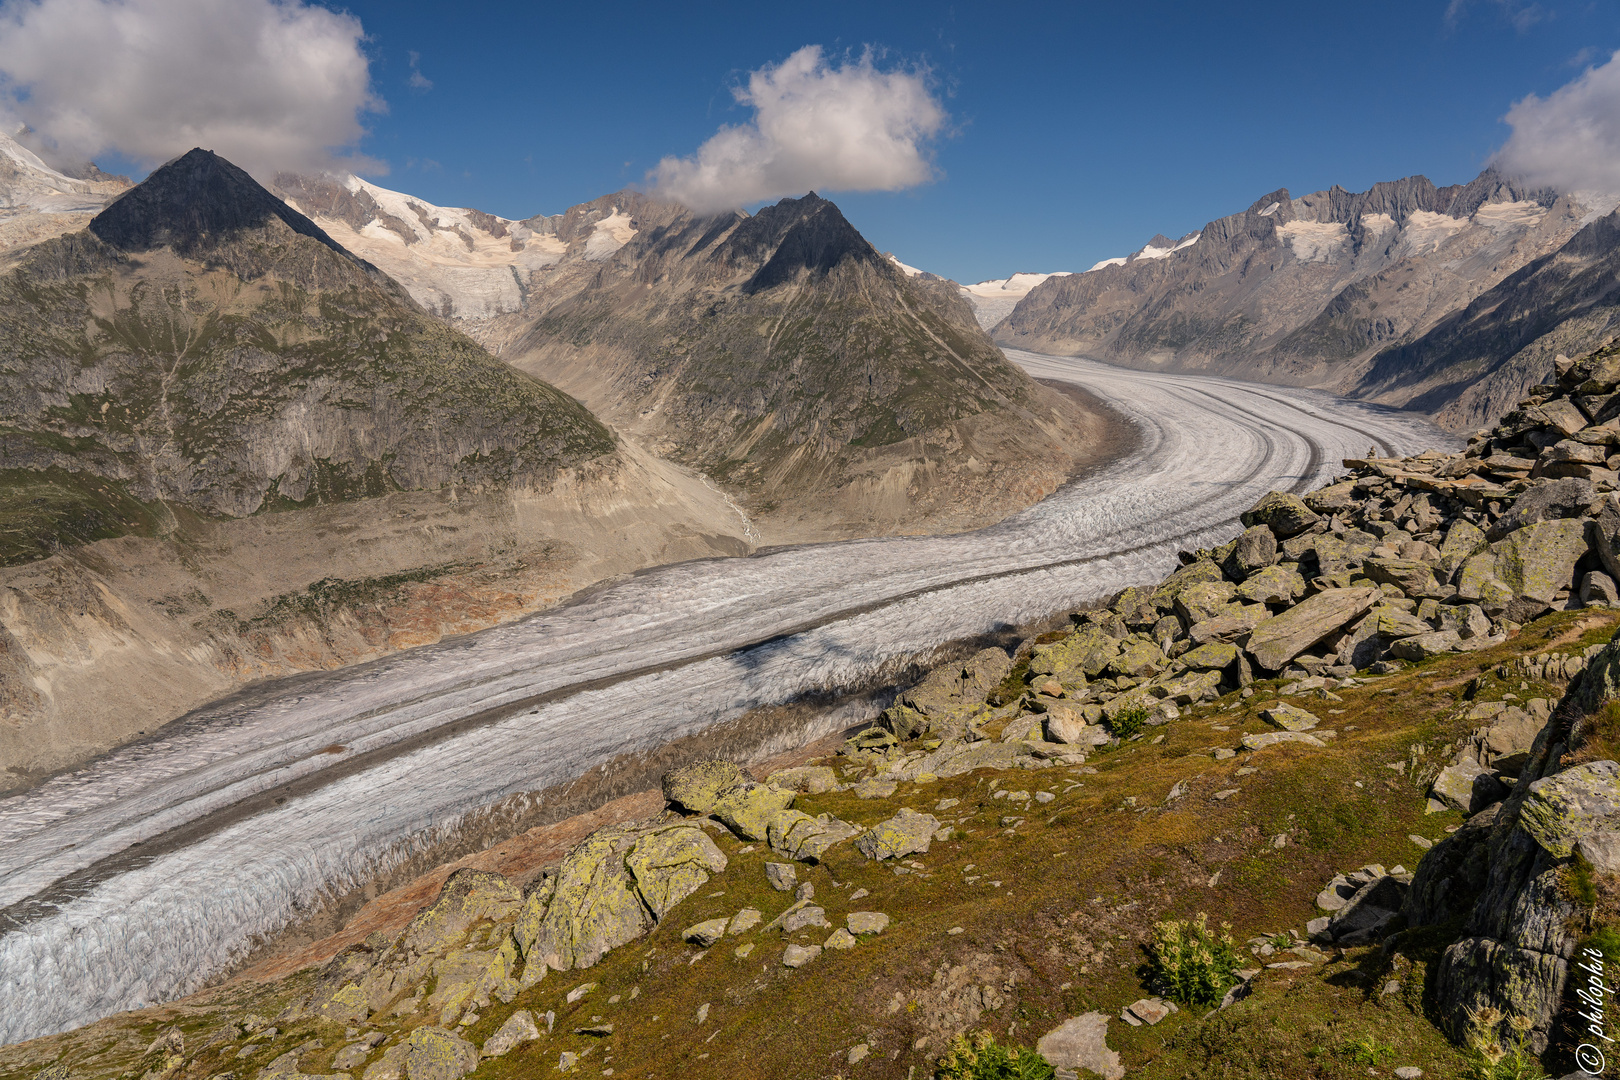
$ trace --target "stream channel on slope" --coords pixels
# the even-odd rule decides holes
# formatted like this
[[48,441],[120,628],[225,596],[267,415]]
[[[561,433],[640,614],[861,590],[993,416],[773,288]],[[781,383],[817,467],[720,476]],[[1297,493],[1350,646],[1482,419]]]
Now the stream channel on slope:
[[951,642],[1034,621],[1166,574],[1178,552],[1234,536],[1239,515],[1270,489],[1306,492],[1341,471],[1341,458],[1453,447],[1457,441],[1417,415],[1310,391],[1129,369],[1008,350],[1008,356],[1038,378],[1074,383],[1122,414],[1138,431],[1134,450],[1028,509],[974,533],[815,544],[657,568],[515,622],[202,708],[135,743],[0,803],[0,1038],[6,1045],[191,992],[325,895],[356,885],[455,829],[459,821],[504,799],[572,781],[624,753],[653,749],[761,707],[862,688]]

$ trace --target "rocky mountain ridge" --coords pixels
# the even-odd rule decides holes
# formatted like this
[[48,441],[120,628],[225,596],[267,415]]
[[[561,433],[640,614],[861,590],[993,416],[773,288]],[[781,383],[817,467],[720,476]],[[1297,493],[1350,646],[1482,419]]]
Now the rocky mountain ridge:
[[[1148,248],[1126,262],[1106,261],[1091,271],[1040,284],[994,332],[999,342],[1040,351],[1089,354],[1128,366],[1169,367],[1322,388],[1437,413],[1455,431],[1489,422],[1551,367],[1546,344],[1526,355],[1524,340],[1507,355],[1444,352],[1441,344],[1455,315],[1532,265],[1581,248],[1573,239],[1614,208],[1587,205],[1582,196],[1528,189],[1488,169],[1469,184],[1438,188],[1419,175],[1354,193],[1338,188],[1294,198],[1284,189],[1261,197],[1243,213],[1216,220],[1181,244]],[[1569,353],[1586,351],[1607,339],[1590,327],[1583,334],[1564,334]],[[1580,304],[1539,306],[1543,321],[1563,322],[1581,314]]]

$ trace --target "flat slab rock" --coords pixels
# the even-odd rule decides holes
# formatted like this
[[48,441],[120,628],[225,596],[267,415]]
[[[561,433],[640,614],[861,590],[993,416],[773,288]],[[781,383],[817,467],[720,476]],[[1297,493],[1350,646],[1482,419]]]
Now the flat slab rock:
[[1305,710],[1289,704],[1278,704],[1261,711],[1261,717],[1278,728],[1290,732],[1307,731],[1317,727],[1321,722],[1319,718]]
[[1174,1003],[1158,998],[1147,998],[1139,1000],[1124,1008],[1120,1014],[1120,1019],[1132,1026],[1154,1025],[1179,1009]]
[[1096,1012],[1090,1012],[1068,1020],[1039,1039],[1035,1047],[1061,1074],[1066,1071],[1073,1075],[1083,1069],[1107,1080],[1123,1080],[1125,1069],[1120,1063],[1119,1054],[1105,1045],[1109,1016]]
[[1241,741],[1244,748],[1252,751],[1256,751],[1284,743],[1301,743],[1315,747],[1325,747],[1326,743],[1321,738],[1307,732],[1286,730],[1245,735]]

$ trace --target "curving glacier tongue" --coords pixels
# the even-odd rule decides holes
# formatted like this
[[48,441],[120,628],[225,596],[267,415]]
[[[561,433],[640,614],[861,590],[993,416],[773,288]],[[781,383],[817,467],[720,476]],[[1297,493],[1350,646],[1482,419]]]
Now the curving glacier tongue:
[[820,692],[856,689],[952,640],[1041,617],[1163,574],[1175,564],[1175,551],[1230,536],[1239,513],[1272,488],[1304,490],[1328,479],[1347,455],[1411,453],[1452,440],[1416,416],[1308,392],[1204,378],[1124,371],[1084,361],[1008,353],[1038,377],[1076,382],[1124,413],[1141,436],[1131,454],[995,527],[957,536],[878,539],[784,549],[747,559],[702,561],[653,570],[526,620],[329,675],[302,678],[202,710],[142,742],[0,804],[0,1043],[31,1038],[190,992],[333,890],[359,883],[504,797],[564,783],[621,754],[654,748],[755,708]]

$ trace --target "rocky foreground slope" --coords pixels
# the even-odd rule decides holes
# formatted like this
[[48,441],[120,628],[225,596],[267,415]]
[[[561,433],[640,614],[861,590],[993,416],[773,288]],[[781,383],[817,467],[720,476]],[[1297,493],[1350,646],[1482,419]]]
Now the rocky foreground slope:
[[1443,425],[1460,432],[1493,422],[1532,385],[1548,376],[1555,354],[1579,355],[1614,336],[1612,273],[1605,273],[1614,206],[1584,196],[1530,189],[1488,170],[1468,184],[1438,188],[1421,176],[1377,185],[1359,194],[1336,188],[1295,198],[1283,189],[1262,197],[1243,212],[1209,223],[1200,233],[1038,285],[993,332],[1000,342],[1037,351],[1088,355],[1131,366],[1201,371],[1325,389],[1434,413]]
[[[822,759],[773,771],[760,783],[732,762],[696,762],[665,777],[663,813],[597,830],[556,862],[512,863],[503,844],[425,879],[439,899],[413,915],[385,896],[314,952],[331,959],[286,979],[228,984],[188,1000],[0,1051],[0,1076],[54,1080],[98,1076],[452,1080],[560,1071],[619,1076],[919,1077],[932,1075],[956,1035],[986,1028],[1003,1044],[1033,1046],[1060,1076],[1324,1077],[1480,1075],[1504,1061],[1532,1076],[1535,1057],[1566,1071],[1593,1041],[1585,970],[1620,957],[1614,887],[1620,822],[1620,612],[1611,607],[1620,497],[1608,465],[1577,458],[1620,431],[1599,401],[1620,383],[1620,356],[1599,353],[1579,361],[1463,454],[1349,462],[1351,476],[1301,499],[1274,493],[1255,507],[1233,542],[1186,555],[1181,570],[1007,651],[988,647],[940,668]],[[1193,1007],[1153,962],[1172,923],[1204,912],[1232,924],[1234,962],[1214,978],[1215,1007]]]

